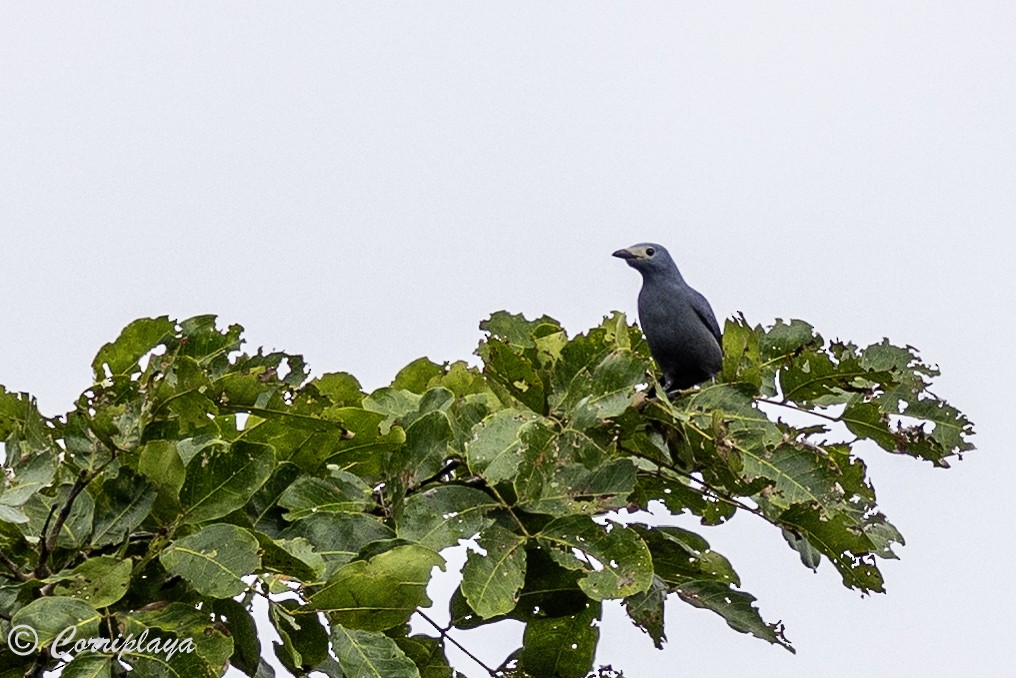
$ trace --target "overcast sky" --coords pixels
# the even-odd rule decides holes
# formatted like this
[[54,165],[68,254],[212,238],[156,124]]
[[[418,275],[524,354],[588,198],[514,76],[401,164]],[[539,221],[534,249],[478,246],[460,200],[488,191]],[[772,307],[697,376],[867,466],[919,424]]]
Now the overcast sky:
[[[1016,224],[1016,3],[982,2],[436,3],[1,3],[0,30],[0,384],[36,395],[45,413],[63,413],[90,382],[89,363],[99,347],[136,316],[215,314],[246,326],[248,343],[304,354],[316,373],[351,370],[369,390],[387,383],[402,365],[422,354],[439,361],[469,357],[481,335],[476,323],[496,309],[555,316],[574,334],[615,308],[634,314],[639,277],[609,253],[651,239],[668,245],[688,281],[707,296],[721,319],[741,311],[753,322],[802,317],[829,338],[910,343],[944,371],[934,390],[974,418],[979,449],[948,471],[863,448],[883,509],[908,539],[900,561],[883,563],[889,594],[864,599],[842,587],[827,561],[812,575],[773,530],[748,516],[702,532],[735,566],[767,619],[783,619],[797,656],[728,629],[718,617],[675,601],[667,608],[668,647],[661,653],[612,606],[606,614],[599,660],[638,676],[1006,676],[1015,664],[1013,557],[1014,414],[1013,228]],[[498,634],[457,636],[496,663],[514,647]]]

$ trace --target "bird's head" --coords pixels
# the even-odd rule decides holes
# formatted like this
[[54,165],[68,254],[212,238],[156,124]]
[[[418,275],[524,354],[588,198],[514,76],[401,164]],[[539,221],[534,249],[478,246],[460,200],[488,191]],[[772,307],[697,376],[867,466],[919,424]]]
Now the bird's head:
[[666,248],[656,243],[640,243],[630,247],[613,252],[613,256],[624,259],[628,265],[637,270],[645,276],[650,275],[667,273],[676,270],[676,266]]

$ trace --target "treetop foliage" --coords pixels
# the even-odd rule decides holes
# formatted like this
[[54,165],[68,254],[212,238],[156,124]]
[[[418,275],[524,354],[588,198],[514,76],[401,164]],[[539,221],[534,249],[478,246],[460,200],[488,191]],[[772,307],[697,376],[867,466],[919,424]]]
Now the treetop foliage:
[[[366,394],[350,373],[330,373],[311,379],[301,355],[241,351],[241,327],[216,328],[215,317],[137,319],[95,355],[94,382],[63,417],[43,417],[30,396],[0,391],[0,434],[7,450],[0,499],[0,632],[30,624],[45,648],[69,625],[82,637],[122,637],[131,633],[193,641],[194,650],[167,657],[142,651],[79,654],[64,667],[64,677],[118,675],[125,664],[137,675],[219,676],[228,664],[252,676],[270,676],[251,613],[253,599],[267,600],[269,620],[282,639],[273,649],[282,664],[298,675],[314,669],[331,676],[427,677],[458,675],[445,656],[446,643],[468,645],[462,631],[512,618],[526,624],[521,648],[506,648],[502,666],[471,665],[493,675],[582,677],[592,672],[603,602],[616,599],[657,647],[664,647],[664,603],[677,600],[719,614],[732,628],[794,651],[781,624],[765,621],[730,563],[693,530],[643,523],[635,511],[661,508],[717,526],[743,510],[775,529],[812,569],[826,559],[848,587],[865,593],[885,590],[877,559],[892,558],[903,537],[880,511],[856,445],[866,439],[888,453],[908,455],[942,467],[971,447],[972,426],[963,414],[927,390],[937,372],[908,347],[827,342],[802,320],[753,327],[742,316],[725,322],[723,371],[714,382],[668,396],[660,391],[642,333],[617,312],[584,334],[569,338],[557,321],[498,312],[480,324],[486,335],[476,350],[483,367],[418,359],[401,370],[390,385]],[[445,564],[441,551],[474,538],[444,627],[428,616],[427,583]],[[20,656],[0,648],[0,677],[58,667],[62,660],[46,651]],[[408,622],[419,611],[430,633],[413,633]]]

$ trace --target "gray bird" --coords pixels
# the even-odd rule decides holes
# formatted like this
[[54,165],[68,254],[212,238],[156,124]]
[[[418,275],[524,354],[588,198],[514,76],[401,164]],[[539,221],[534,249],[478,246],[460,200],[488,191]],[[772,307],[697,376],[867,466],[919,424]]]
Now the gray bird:
[[641,243],[612,253],[642,274],[643,284],[638,299],[638,311],[641,325],[653,357],[664,374],[663,387],[666,391],[687,388],[709,379],[720,370],[722,361],[721,331],[711,306],[702,294],[688,286],[667,250],[656,243]]

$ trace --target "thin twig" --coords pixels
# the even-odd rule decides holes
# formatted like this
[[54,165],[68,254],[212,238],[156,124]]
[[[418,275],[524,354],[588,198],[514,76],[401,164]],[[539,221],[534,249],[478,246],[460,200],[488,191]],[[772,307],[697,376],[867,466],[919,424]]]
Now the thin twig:
[[619,449],[626,451],[633,456],[647,460],[668,471],[692,481],[701,486],[700,488],[692,488],[707,494],[715,499],[759,516],[769,521],[764,513],[757,507],[753,507],[730,495],[712,486],[705,481],[695,476],[691,473],[669,465],[661,463],[658,459],[643,455],[633,450],[619,445]]
[[[715,488],[705,481],[696,477],[691,473],[687,472],[675,467],[664,465],[660,467],[681,476],[700,485],[702,490],[708,492],[713,498],[764,518],[767,518],[757,507],[753,507],[745,503],[739,499],[720,490]],[[655,460],[648,459],[656,464]]]
[[35,576],[40,579],[49,575],[46,569],[46,564],[49,557],[49,542],[46,536],[48,534],[52,518],[56,510],[56,502],[51,507],[43,526],[39,536],[40,544],[40,553],[35,570]]
[[83,469],[75,481],[57,518],[47,533],[49,521],[53,514],[51,510],[40,536],[41,543],[40,554],[36,570],[36,576],[40,578],[48,576],[47,561],[56,545],[57,539],[71,512],[75,500],[84,489],[93,476]]
[[[145,568],[154,558],[158,556],[162,548],[169,540],[162,531],[150,540],[145,554],[138,563],[132,569],[132,577],[141,574]],[[175,525],[168,530],[169,534],[175,529]]]
[[765,398],[757,397],[754,401],[761,403],[765,403],[783,407],[814,416],[825,419],[832,422],[841,422],[842,420],[838,417],[836,417],[812,410],[806,409],[792,404],[788,402],[774,400]]
[[0,564],[3,564],[10,572],[13,577],[19,581],[27,581],[31,578],[21,572],[18,566],[12,561],[2,552],[0,552]]
[[407,489],[407,494],[419,491],[425,486],[438,481],[443,477],[449,474],[463,464],[460,459],[451,459],[436,473],[429,477],[419,482],[416,487]]
[[473,654],[447,633],[447,630],[443,628],[434,621],[422,611],[417,610],[417,614],[434,627],[438,631],[442,638],[450,642],[487,672],[492,677],[497,676],[497,672]]

